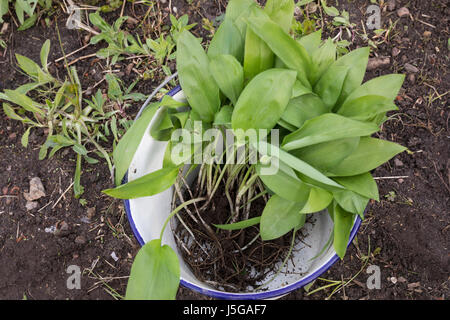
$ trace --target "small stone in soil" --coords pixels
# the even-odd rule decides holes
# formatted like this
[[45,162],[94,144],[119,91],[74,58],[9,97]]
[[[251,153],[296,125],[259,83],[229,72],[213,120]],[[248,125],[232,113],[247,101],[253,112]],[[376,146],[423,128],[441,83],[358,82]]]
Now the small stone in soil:
[[367,70],[373,70],[390,64],[390,58],[388,57],[378,57],[374,58],[370,58],[367,65]]
[[397,11],[397,15],[400,17],[406,16],[410,15],[410,14],[409,10],[405,7],[401,7],[403,8],[399,8]]
[[419,69],[413,65],[409,63],[405,63],[404,67],[406,71],[411,73],[415,73],[419,72]]
[[27,211],[31,211],[37,209],[38,206],[38,202],[34,201],[27,201],[26,205],[25,206],[27,210]]
[[77,236],[74,241],[76,242],[74,243],[81,244],[85,244],[86,242],[86,241],[85,237],[81,236]]
[[114,261],[118,261],[119,259],[114,251],[111,253],[111,256]]
[[69,229],[69,225],[64,221],[61,221],[57,223],[55,227],[56,227],[54,233],[55,236],[64,236],[68,234]]
[[28,193],[24,193],[24,196],[27,201],[34,201],[46,196],[45,190],[41,180],[39,177],[35,177],[30,180],[30,188]]
[[392,50],[392,56],[395,57],[399,55],[400,54],[400,50],[398,48],[394,47]]

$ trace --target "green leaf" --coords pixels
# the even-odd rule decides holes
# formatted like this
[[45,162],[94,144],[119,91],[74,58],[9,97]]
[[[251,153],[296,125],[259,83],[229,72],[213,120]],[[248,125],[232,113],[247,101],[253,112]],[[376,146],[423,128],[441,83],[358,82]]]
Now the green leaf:
[[357,193],[365,197],[379,201],[379,194],[377,185],[371,174],[368,172],[359,175],[343,177],[336,177],[332,179],[337,182],[347,188],[347,189]]
[[[336,57],[337,47],[335,43],[330,38],[325,41],[326,42],[311,54],[312,59],[312,63],[315,69],[314,74],[312,74],[312,83],[315,84],[317,80],[321,78],[322,76],[335,61]],[[348,67],[344,66],[338,65],[342,67]]]
[[314,87],[314,91],[322,100],[328,111],[332,111],[333,108],[339,97],[341,93],[342,88],[347,72],[349,68],[344,66],[340,66],[334,64],[330,66],[320,78]]
[[219,88],[213,78],[209,70],[209,60],[200,43],[190,32],[185,30],[179,35],[177,46],[177,67],[181,86],[191,107],[200,117],[204,122],[212,122],[216,113],[220,106]]
[[256,217],[252,218],[234,223],[228,224],[212,224],[216,227],[223,230],[238,230],[246,228],[257,224],[260,223],[261,217]]
[[394,110],[398,110],[398,108],[393,102],[393,101],[385,97],[378,95],[367,95],[355,99],[349,102],[344,105],[339,109],[338,114],[355,120],[364,121],[368,121],[378,115],[390,111]]
[[308,94],[312,94],[312,93],[311,89],[304,86],[302,84],[299,80],[296,80],[294,84],[293,89],[292,98],[300,97],[300,96]]
[[20,106],[26,110],[26,111],[33,112],[37,113],[43,116],[45,115],[45,114],[44,110],[39,109],[43,107],[24,94],[19,93],[15,90],[10,90],[6,89],[5,91],[4,89],[4,94],[7,100],[16,104]]
[[318,50],[321,42],[322,31],[320,28],[319,30],[311,33],[307,35],[303,36],[297,40],[305,49],[310,56],[314,58],[313,54]]
[[304,123],[308,120],[316,117],[328,112],[328,111],[324,104],[320,98],[314,94],[305,94],[298,97],[291,99],[288,104],[284,112],[281,117],[285,121],[293,125],[298,128],[302,127]]
[[338,139],[362,136],[366,136],[378,131],[379,129],[376,124],[352,120],[333,113],[328,113],[306,121],[302,127],[296,131],[286,136],[283,140],[283,149],[288,150],[292,150],[315,144]]
[[262,174],[262,170],[263,164],[256,164],[256,171],[263,182],[269,189],[283,198],[292,201],[306,203],[310,193],[310,187],[300,180],[296,175],[293,169],[288,166],[282,162],[279,161],[276,174],[270,174],[266,175]]
[[[246,34],[245,43],[244,72],[246,81],[250,80],[258,74],[274,66],[274,54],[267,44],[252,30],[248,29]],[[284,32],[288,33],[292,23],[294,11],[294,2],[291,0],[276,0],[278,1],[267,0],[264,11],[273,22],[279,25]],[[252,10],[256,10],[263,11],[258,8]]]
[[239,30],[235,25],[234,22],[229,19],[225,19],[216,31],[213,38],[212,38],[207,52],[210,59],[212,59],[222,54],[234,56],[239,62],[243,62],[244,52],[245,38],[241,34]]
[[26,74],[34,78],[38,78],[38,70],[40,69],[39,65],[32,60],[26,57],[16,53],[15,55],[19,66]]
[[248,19],[248,27],[269,46],[269,47],[283,62],[289,68],[297,71],[297,77],[305,87],[311,87],[308,79],[310,75],[311,63],[309,55],[303,46],[292,38],[277,24],[270,19],[270,17],[261,10],[254,8],[251,15]]
[[294,150],[291,153],[300,159],[316,168],[325,174],[331,169],[335,167],[353,152],[358,146],[360,138],[358,137],[351,138],[343,138],[317,144]]
[[3,15],[6,15],[4,14],[8,13],[9,7],[9,0],[0,0],[0,23],[3,23]]
[[82,172],[81,168],[82,162],[82,158],[81,154],[77,154],[76,167],[75,173],[74,176],[74,183],[73,187],[74,193],[75,198],[79,198],[84,192],[84,188],[81,184],[81,172]]
[[326,4],[326,0],[321,0],[321,4],[324,10],[324,11],[327,15],[335,17],[335,16],[339,16],[339,10],[334,7],[328,7]]
[[245,37],[247,27],[246,23],[244,19],[249,15],[251,8],[255,7],[256,3],[252,0],[232,0],[228,2],[226,10],[225,19],[228,19],[234,22],[235,26],[239,29],[243,39]]
[[284,111],[292,93],[292,89],[295,79],[296,72],[290,70],[280,69],[270,69],[259,74],[254,78],[250,82],[243,90],[237,102],[232,115],[232,126],[234,130],[239,129],[247,130],[248,129],[272,129],[277,123]]
[[293,0],[267,0],[265,5],[264,10],[268,15],[272,21],[276,22],[282,29],[284,32],[288,33],[292,25],[292,22],[294,18],[294,14],[295,4]]
[[222,92],[229,98],[231,102],[235,105],[240,95],[244,85],[244,72],[242,67],[238,61],[234,56],[230,55],[218,55],[210,61],[210,70],[212,75],[219,87]]
[[289,201],[275,194],[270,198],[265,207],[262,214],[260,224],[260,232],[262,240],[266,241],[278,238],[289,232],[291,230],[296,227],[303,221],[304,217],[300,212],[305,203]]
[[180,278],[180,269],[178,257],[173,249],[167,245],[161,246],[161,239],[156,239],[147,243],[141,248],[136,256],[131,269],[130,277],[128,281],[125,299],[130,300],[174,300],[178,289]]
[[177,167],[169,167],[157,170],[127,183],[112,189],[109,189],[102,191],[106,194],[113,197],[121,199],[131,199],[154,195],[166,190],[173,185],[177,177],[179,168]]
[[262,155],[266,155],[277,158],[289,166],[293,169],[314,180],[325,185],[337,188],[343,188],[343,187],[329,178],[324,175],[319,171],[310,165],[285,151],[275,146],[263,141],[259,141],[257,146],[252,146],[257,148],[257,149]]
[[157,115],[156,115],[154,120],[150,129],[150,133],[152,137],[156,140],[161,141],[167,141],[170,139],[173,128],[174,130],[174,125],[172,121],[171,116],[167,108],[163,107]]
[[379,95],[384,97],[389,100],[393,101],[396,97],[403,83],[405,75],[401,74],[390,74],[382,76],[369,80],[362,85],[353,91],[346,99],[343,104],[341,108],[345,108],[347,104],[361,97],[369,95]]
[[136,120],[123,136],[113,151],[113,156],[115,167],[115,185],[120,185],[122,179],[127,171],[137,149],[146,130],[147,130],[148,126],[159,106],[159,103],[153,103],[148,106],[141,115],[140,118]]
[[29,127],[22,136],[21,141],[21,143],[24,148],[27,148],[28,145],[29,135],[32,127]]
[[231,123],[232,115],[233,111],[233,107],[229,105],[225,105],[215,114],[214,123],[214,125],[230,125]]
[[354,50],[347,54],[337,59],[335,64],[339,66],[345,66],[349,67],[346,77],[343,84],[341,94],[337,102],[337,106],[341,105],[344,100],[357,88],[361,85],[365,74],[366,68],[368,61],[370,50],[368,47],[365,47]]
[[331,202],[333,199],[333,195],[329,192],[323,189],[319,188],[311,188],[310,191],[308,199],[305,205],[301,210],[300,213],[305,214],[313,213],[321,211],[328,207]]
[[364,216],[364,211],[369,201],[369,198],[364,197],[354,192],[346,190],[339,191],[333,192],[333,196],[335,200],[339,205],[341,207],[348,212],[360,215],[363,220]]
[[252,79],[260,73],[273,67],[274,63],[274,57],[273,53],[266,43],[259,38],[251,29],[247,29],[245,41],[244,59],[243,68],[246,82]]
[[338,256],[342,259],[344,258],[349,242],[350,233],[354,223],[354,214],[348,212],[343,209],[334,201],[328,208],[328,210],[334,222],[334,240],[333,245],[336,252]]
[[28,29],[34,26],[37,20],[37,14],[34,14],[32,15],[24,21],[21,25],[17,30],[19,31],[23,31]]
[[389,160],[399,153],[405,151],[406,148],[393,142],[367,137],[362,137],[358,146],[354,152],[346,158],[338,165],[330,170],[330,175],[339,176],[353,176],[368,172],[376,168]]

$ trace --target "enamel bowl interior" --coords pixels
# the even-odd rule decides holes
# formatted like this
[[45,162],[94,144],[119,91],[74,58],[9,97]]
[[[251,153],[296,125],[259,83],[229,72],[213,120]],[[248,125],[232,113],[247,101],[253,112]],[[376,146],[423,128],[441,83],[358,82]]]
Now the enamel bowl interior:
[[[221,299],[271,299],[278,298],[313,281],[329,268],[338,258],[332,246],[328,245],[333,226],[333,222],[325,210],[324,211],[313,215],[305,225],[302,232],[306,236],[293,250],[292,257],[281,272],[271,281],[259,291],[253,291],[238,293],[232,293],[215,289],[209,285],[199,281],[192,273],[189,266],[184,262],[171,232],[168,227],[162,239],[164,244],[168,244],[177,252],[180,261],[181,275],[181,284],[200,293]],[[159,237],[164,221],[171,211],[172,189],[169,189],[157,195],[135,199],[125,200],[125,207],[131,227],[138,241],[142,245],[151,240]],[[167,142],[162,142],[154,140],[149,133],[152,122],[146,131],[128,170],[127,179],[131,181],[153,171],[161,168]],[[169,93],[177,100],[186,99],[178,86]],[[349,244],[353,239],[362,221],[357,217],[352,229]],[[262,284],[273,278],[274,274],[269,274]],[[328,243],[327,248],[317,257],[316,257],[324,248]]]

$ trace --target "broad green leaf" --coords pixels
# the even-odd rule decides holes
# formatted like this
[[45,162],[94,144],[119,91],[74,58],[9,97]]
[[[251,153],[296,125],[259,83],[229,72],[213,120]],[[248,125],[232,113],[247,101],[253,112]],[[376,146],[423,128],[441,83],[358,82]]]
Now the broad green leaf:
[[297,128],[297,127],[283,120],[284,119],[278,119],[280,120],[276,123],[283,128],[289,130],[287,131],[292,132],[298,129]]
[[178,257],[174,250],[168,245],[161,246],[161,239],[156,239],[147,243],[141,248],[136,256],[131,269],[130,277],[128,281],[125,299],[130,300],[174,300],[177,294],[180,278],[180,269]]
[[159,106],[159,103],[153,103],[148,106],[141,115],[125,133],[113,151],[113,156],[115,168],[115,185],[120,185],[122,179],[127,171],[137,149],[146,130],[147,130],[148,126]]
[[287,200],[275,194],[271,196],[263,211],[260,222],[260,232],[262,240],[266,241],[278,238],[289,232],[300,224],[304,218],[300,211],[305,204],[301,202],[295,202]]
[[[314,72],[311,77],[313,85],[315,84],[335,61],[336,57],[337,47],[335,43],[330,38],[325,41],[323,45],[321,46],[311,55],[312,59],[312,63],[314,70]],[[341,67],[346,67],[345,65]]]
[[398,110],[398,108],[393,102],[393,101],[385,97],[378,95],[367,95],[355,99],[349,102],[344,105],[339,109],[338,114],[355,120],[364,121],[368,121],[380,114],[383,113],[394,110]]
[[312,188],[311,187],[309,196],[307,201],[305,205],[301,210],[300,213],[305,214],[313,213],[321,211],[328,207],[331,202],[333,199],[333,195],[329,192],[323,189],[319,188]]
[[257,10],[254,8],[248,20],[248,27],[269,46],[269,47],[283,62],[287,66],[291,69],[297,71],[297,77],[305,87],[310,87],[310,83],[308,80],[310,74],[311,64],[310,58],[304,47],[296,41],[277,24],[271,20],[269,16],[261,10]]
[[378,131],[379,129],[377,125],[372,123],[358,121],[349,119],[333,113],[328,113],[306,121],[301,128],[285,137],[282,145],[284,150],[293,150],[315,144],[338,139],[362,136],[366,136]]
[[371,174],[368,172],[353,176],[341,177],[336,177],[332,179],[337,182],[347,188],[347,189],[357,193],[365,197],[379,201],[379,194],[377,185]]
[[243,221],[235,222],[237,223],[225,224],[214,224],[214,226],[220,229],[225,230],[238,230],[246,228],[260,223],[261,217],[255,217]]
[[226,10],[225,19],[229,19],[234,22],[235,26],[239,29],[243,39],[245,37],[247,26],[245,19],[249,15],[251,8],[255,7],[256,3],[252,0],[229,0]]
[[288,200],[298,202],[306,203],[309,196],[310,191],[310,187],[300,180],[296,175],[293,169],[288,166],[282,162],[279,161],[277,167],[276,174],[272,174],[264,175],[262,170],[263,164],[256,164],[256,171],[263,182],[269,189],[281,197]]
[[179,36],[177,44],[177,67],[181,86],[191,107],[200,117],[204,121],[209,123],[213,121],[214,115],[220,107],[220,103],[219,88],[213,78],[209,70],[209,60],[200,43],[190,32],[185,30]]
[[283,113],[290,98],[292,93],[292,89],[295,79],[296,71],[281,69],[270,69],[259,74],[254,78],[250,82],[243,90],[237,102],[232,115],[232,127],[234,130],[239,129],[247,130],[248,129],[272,129],[278,121]]
[[174,129],[174,125],[172,121],[171,116],[167,108],[163,107],[158,113],[155,118],[150,129],[150,134],[155,140],[162,141],[167,141],[170,139],[172,130]]
[[366,82],[352,92],[346,99],[343,104],[341,108],[345,108],[347,104],[361,97],[369,95],[379,95],[384,97],[392,101],[395,99],[403,83],[405,75],[401,74],[389,74],[387,75],[381,76],[370,80]]
[[273,67],[274,65],[274,57],[273,53],[266,43],[259,38],[251,29],[247,29],[245,41],[244,59],[243,66],[245,81],[248,82],[260,73]]
[[341,93],[342,88],[347,72],[349,68],[344,66],[340,66],[332,64],[319,79],[314,87],[314,91],[321,99],[329,112],[332,110],[338,99]]
[[179,168],[177,167],[169,167],[157,170],[148,174],[112,189],[107,189],[103,191],[106,194],[113,197],[121,199],[131,199],[154,195],[166,190],[173,185],[178,174]]
[[322,101],[317,95],[313,94],[305,94],[294,98],[290,100],[281,118],[285,121],[293,125],[298,128],[302,127],[304,123],[308,120],[316,117],[328,112],[328,110]]
[[344,258],[347,247],[349,244],[349,239],[352,227],[354,223],[354,214],[346,211],[342,208],[334,201],[328,208],[329,212],[332,217],[334,224],[334,240],[333,245],[336,252],[338,256],[342,259]]
[[301,173],[305,176],[325,185],[337,188],[343,188],[343,187],[329,178],[324,175],[319,171],[310,165],[285,151],[275,146],[263,141],[259,141],[256,147],[259,153],[269,156],[274,157],[283,162],[289,166],[293,169]]
[[369,201],[369,198],[364,197],[352,191],[348,190],[339,191],[333,192],[333,196],[336,202],[345,210],[351,213],[358,214],[363,220],[364,216],[364,211]]
[[20,106],[26,110],[26,111],[33,112],[37,113],[43,116],[45,115],[45,114],[44,110],[39,109],[43,107],[24,94],[19,93],[15,90],[10,90],[6,89],[5,91],[4,89],[4,94],[7,100],[16,104]]
[[354,152],[346,158],[337,166],[329,170],[331,176],[353,176],[368,172],[376,168],[389,160],[399,153],[405,151],[406,148],[393,142],[367,137],[362,137],[358,146]]
[[[245,42],[244,72],[246,81],[250,80],[259,73],[271,68],[274,66],[275,58],[272,51],[266,43],[251,30],[247,30]],[[279,25],[284,32],[288,33],[293,20],[294,8],[294,0],[276,0],[278,1],[268,0],[264,8],[264,11],[270,19],[275,23]],[[253,10],[263,11],[258,8],[254,8]]]
[[231,55],[218,55],[210,61],[210,70],[213,77],[218,85],[220,89],[231,101],[235,106],[244,85],[244,72],[242,67],[235,57]]
[[344,100],[357,88],[361,85],[365,74],[366,68],[368,61],[370,50],[368,47],[365,47],[354,50],[347,54],[341,57],[336,60],[336,65],[349,67],[342,89],[341,94],[337,102],[337,106],[341,105]]
[[239,30],[235,25],[234,22],[229,19],[225,19],[216,31],[211,41],[207,52],[210,59],[212,59],[220,55],[230,55],[236,58],[239,63],[243,61],[244,54],[244,50],[245,38],[241,34]]
[[311,89],[304,86],[302,84],[299,80],[296,80],[294,83],[293,89],[292,98],[300,97],[300,96],[308,94],[312,94],[312,93]]
[[160,106],[163,107],[172,108],[170,109],[175,109],[186,106],[187,105],[186,102],[182,102],[175,100],[172,96],[166,95],[164,95],[160,102]]
[[215,114],[214,123],[212,124],[217,125],[230,125],[231,123],[232,115],[233,111],[233,107],[229,105],[225,105]]
[[271,20],[275,22],[287,33],[289,33],[294,17],[294,13],[295,5],[294,0],[267,0],[265,5],[264,10],[271,19]]
[[303,36],[297,40],[305,49],[310,56],[314,58],[313,54],[314,54],[319,47],[321,42],[322,31],[320,28],[319,30],[311,33],[307,35]]
[[291,153],[300,159],[316,168],[325,174],[331,169],[335,167],[353,152],[358,146],[360,138],[358,137],[351,138],[343,138],[317,144],[294,150]]
[[3,23],[3,15],[6,15],[4,14],[8,13],[9,7],[9,0],[0,0],[0,23]]

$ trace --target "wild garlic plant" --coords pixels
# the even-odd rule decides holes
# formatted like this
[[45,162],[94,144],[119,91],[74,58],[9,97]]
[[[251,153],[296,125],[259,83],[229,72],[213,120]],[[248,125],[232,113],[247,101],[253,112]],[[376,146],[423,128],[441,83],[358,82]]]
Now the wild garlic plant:
[[[114,153],[116,187],[103,191],[116,198],[127,199],[155,195],[173,186],[177,189],[186,176],[186,166],[200,168],[197,185],[204,189],[198,198],[187,198],[169,215],[159,238],[146,243],[137,255],[132,268],[126,295],[127,299],[173,299],[176,295],[180,273],[178,259],[173,249],[161,243],[163,233],[168,221],[181,210],[190,206],[202,207],[213,197],[224,196],[216,193],[218,183],[225,181],[225,197],[229,197],[232,186],[239,189],[234,199],[229,198],[230,214],[229,224],[208,227],[235,229],[258,224],[262,240],[274,239],[303,227],[306,215],[327,210],[334,223],[333,246],[339,257],[343,258],[348,244],[350,232],[357,215],[363,220],[365,209],[370,199],[379,200],[377,185],[370,172],[404,150],[402,146],[370,136],[379,131],[388,111],[397,110],[394,101],[405,77],[398,74],[385,75],[362,83],[369,55],[369,48],[359,48],[337,59],[336,44],[330,39],[322,41],[320,30],[295,40],[289,33],[295,5],[293,0],[268,0],[263,9],[252,0],[230,0],[224,20],[216,32],[206,53],[197,37],[186,30],[178,37],[176,61],[180,84],[187,102],[178,102],[167,96],[159,102],[151,104],[120,141]],[[155,115],[157,115],[149,131],[155,139],[167,141],[167,149],[162,168],[125,184],[121,184],[139,143]],[[194,160],[196,156],[210,155],[216,143],[207,133],[209,129],[231,130],[236,141],[234,145],[246,149],[249,155],[256,156],[256,162],[240,164],[223,162],[199,163]],[[256,196],[265,196],[269,199],[259,217],[248,219],[241,209],[241,204],[250,202]],[[174,162],[174,149],[186,145],[184,156]],[[180,128],[195,137],[191,141],[179,138]],[[274,139],[271,132],[278,132],[278,139]],[[222,154],[214,154],[220,160],[227,151]],[[265,170],[274,165],[276,170]]]

